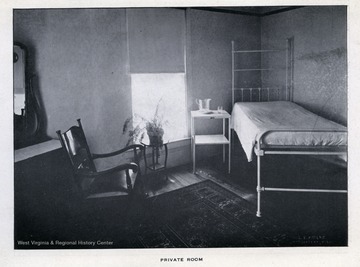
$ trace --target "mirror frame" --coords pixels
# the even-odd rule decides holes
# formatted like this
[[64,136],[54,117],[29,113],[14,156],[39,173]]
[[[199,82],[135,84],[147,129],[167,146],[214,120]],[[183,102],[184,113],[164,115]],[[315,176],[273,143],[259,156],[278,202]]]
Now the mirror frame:
[[[41,129],[43,122],[41,121],[40,110],[41,112],[40,103],[38,97],[34,92],[33,83],[32,85],[33,76],[30,77],[29,66],[28,62],[29,58],[28,48],[23,44],[19,42],[14,42],[14,47],[17,46],[24,50],[24,78],[25,96],[24,107],[22,110],[21,114],[15,114],[15,100],[13,104],[14,128],[14,149],[18,149],[36,144],[45,140],[41,133]],[[15,70],[13,73],[13,94],[15,98]],[[13,58],[13,64],[15,63]],[[14,54],[14,48],[13,51]]]

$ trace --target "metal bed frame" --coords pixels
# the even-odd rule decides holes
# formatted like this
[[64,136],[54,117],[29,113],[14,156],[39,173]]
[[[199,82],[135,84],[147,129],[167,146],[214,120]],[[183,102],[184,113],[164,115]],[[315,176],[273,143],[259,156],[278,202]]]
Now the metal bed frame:
[[327,129],[319,130],[307,130],[299,129],[297,130],[269,130],[263,133],[257,137],[255,149],[255,153],[257,157],[257,211],[256,216],[261,218],[261,193],[265,191],[272,191],[295,192],[307,192],[330,193],[347,193],[347,190],[321,189],[288,188],[261,187],[261,157],[267,155],[330,155],[328,156],[337,155],[347,155],[347,146],[281,146],[265,145],[264,139],[267,135],[273,132],[342,132],[346,133],[348,131],[344,131],[326,130]]
[[[269,129],[257,137],[254,151],[257,157],[257,209],[256,216],[261,218],[261,193],[267,191],[298,192],[338,193],[347,193],[347,190],[321,189],[290,188],[268,187],[261,186],[261,157],[268,155],[317,155],[332,156],[334,155],[347,156],[347,146],[298,146],[294,145],[290,146],[286,145],[269,145],[264,142],[265,137],[271,133],[278,132],[340,132],[347,133],[347,131],[323,129],[312,130],[296,129],[289,130]],[[270,90],[275,90],[279,101],[281,87],[267,88],[257,87],[259,88],[236,88],[234,84],[235,80],[233,70],[232,85],[232,107],[235,103],[235,91],[241,91],[241,102],[244,102],[244,91],[249,90],[250,94],[250,102],[253,102],[253,91],[258,91],[258,102],[263,101],[270,101]],[[286,100],[292,101],[293,91],[293,39],[287,39],[286,66],[286,77],[285,84]],[[232,42],[232,65],[234,68],[234,55],[240,51],[234,51],[234,42]],[[265,95],[266,99],[262,98],[264,89],[266,91]]]

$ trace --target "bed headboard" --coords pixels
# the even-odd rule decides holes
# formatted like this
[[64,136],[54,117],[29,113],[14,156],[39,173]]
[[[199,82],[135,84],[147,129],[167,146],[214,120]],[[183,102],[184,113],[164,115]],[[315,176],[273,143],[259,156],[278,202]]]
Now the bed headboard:
[[239,88],[233,88],[234,94],[234,101],[232,102],[264,102],[282,100],[287,100],[286,96],[284,96],[284,93],[286,89],[282,87],[258,87],[254,88],[250,87],[243,87]]
[[294,37],[286,39],[286,48],[274,49],[244,50],[238,50],[236,47],[236,42],[232,40],[232,106],[236,102],[257,102],[285,100],[289,101],[293,101],[293,88],[294,74],[293,70],[294,60]]

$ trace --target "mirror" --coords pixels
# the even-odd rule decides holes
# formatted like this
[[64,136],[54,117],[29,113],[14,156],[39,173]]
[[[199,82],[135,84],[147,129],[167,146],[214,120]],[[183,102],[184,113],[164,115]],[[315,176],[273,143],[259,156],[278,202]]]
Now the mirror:
[[29,56],[27,48],[22,44],[18,43],[14,43],[13,50],[13,74],[14,112],[14,148],[17,149],[35,144],[43,140],[40,131],[40,126],[42,125],[39,114],[41,114],[40,109],[40,103],[37,95],[34,90],[32,82],[34,77],[30,77],[28,71],[27,60]]
[[23,117],[25,110],[25,95],[26,91],[25,68],[26,53],[25,49],[18,44],[14,45],[13,53],[13,57],[14,89],[14,113],[17,115],[22,115]]

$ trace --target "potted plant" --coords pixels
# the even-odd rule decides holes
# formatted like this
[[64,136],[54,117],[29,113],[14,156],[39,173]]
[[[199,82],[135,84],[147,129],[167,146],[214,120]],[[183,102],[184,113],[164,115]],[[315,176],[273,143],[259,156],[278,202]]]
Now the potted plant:
[[[126,145],[129,145],[133,143],[137,143],[141,142],[144,138],[146,133],[149,138],[150,144],[155,146],[162,147],[163,143],[164,127],[167,123],[163,116],[159,114],[159,109],[161,98],[156,107],[154,115],[149,119],[142,116],[138,114],[135,114],[131,117],[126,120],[123,127],[123,136],[127,131],[129,138]],[[131,125],[134,127],[131,130]]]

